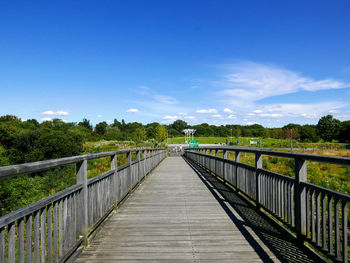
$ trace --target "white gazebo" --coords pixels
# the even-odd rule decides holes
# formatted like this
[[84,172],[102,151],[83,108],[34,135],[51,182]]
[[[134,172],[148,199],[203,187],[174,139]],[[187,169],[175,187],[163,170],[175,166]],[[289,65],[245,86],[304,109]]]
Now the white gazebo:
[[184,129],[183,131],[185,134],[185,140],[188,144],[188,142],[191,138],[191,136],[193,141],[193,136],[196,130],[194,129]]

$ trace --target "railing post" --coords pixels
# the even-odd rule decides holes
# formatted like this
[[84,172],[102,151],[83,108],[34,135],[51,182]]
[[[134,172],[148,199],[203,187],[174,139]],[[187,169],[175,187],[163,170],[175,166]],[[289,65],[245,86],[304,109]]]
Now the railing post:
[[117,154],[113,154],[115,155],[111,156],[111,170],[114,170],[114,173],[112,179],[112,187],[113,203],[115,211],[117,209],[118,197],[119,182],[118,171],[118,165],[117,161],[118,159]]
[[219,150],[217,148],[215,151],[215,157],[219,157]]
[[240,161],[240,153],[239,151],[235,151],[235,163],[236,161],[235,170],[235,184],[236,190],[239,190],[238,183],[238,167],[237,163],[241,162]]
[[256,190],[255,188],[256,195],[255,199],[256,202],[256,206],[259,207],[260,205],[260,187],[259,182],[260,182],[259,178],[259,174],[258,169],[261,169],[262,167],[262,157],[261,153],[255,153],[255,166],[256,172],[255,176]]
[[129,192],[131,189],[131,185],[132,181],[130,180],[132,180],[131,175],[132,177],[132,171],[131,167],[132,169],[131,165],[132,159],[131,160],[132,153],[130,150],[127,154],[127,161],[128,169],[127,167],[128,171],[127,174],[128,174],[127,176],[129,181],[128,190]]
[[78,216],[78,221],[80,222],[79,229],[80,234],[83,236],[83,241],[84,245],[88,245],[88,199],[87,178],[87,160],[84,160],[78,163],[77,162],[76,173],[76,178],[77,184],[81,184],[82,185],[82,189],[80,195],[80,212]]
[[140,161],[141,157],[140,159],[140,153],[142,152],[138,151],[137,152],[137,160],[138,164],[137,162],[138,168],[138,183],[140,183],[141,177],[141,165]]
[[143,161],[143,177],[147,176],[146,175],[146,150],[143,149],[142,153]]
[[295,162],[295,189],[294,194],[295,194],[294,198],[295,202],[295,223],[298,241],[303,242],[303,238],[306,234],[306,193],[305,188],[300,185],[301,182],[307,182],[307,161],[296,157]]
[[[223,161],[223,178],[225,182],[226,180],[226,161]],[[228,154],[227,150],[224,150],[223,153],[223,159],[226,160],[227,158],[227,152]]]

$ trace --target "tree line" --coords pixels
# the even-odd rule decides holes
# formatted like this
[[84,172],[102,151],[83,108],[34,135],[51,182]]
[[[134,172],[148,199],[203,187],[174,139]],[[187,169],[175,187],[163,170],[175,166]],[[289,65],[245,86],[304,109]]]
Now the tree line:
[[234,125],[232,124],[217,126],[204,123],[196,125],[190,125],[182,120],[177,120],[168,125],[162,125],[156,122],[143,125],[142,123],[134,122],[127,123],[123,120],[119,121],[116,119],[110,124],[103,121],[93,126],[88,119],[84,119],[80,122],[76,123],[71,122],[67,123],[59,119],[54,119],[51,121],[45,121],[41,123],[34,119],[23,121],[18,117],[11,115],[0,116],[0,166],[77,155],[82,153],[83,149],[83,143],[87,141],[110,140],[125,140],[137,142],[141,142],[146,140],[153,141],[155,144],[163,142],[167,137],[176,137],[183,136],[182,130],[188,128],[196,129],[195,137],[249,137],[278,138],[283,139],[288,138],[292,135],[294,139],[306,142],[317,142],[321,140],[328,141],[336,140],[342,142],[350,142],[350,121],[340,121],[334,118],[330,115],[324,116],[319,120],[317,125],[309,125],[289,124],[280,128],[266,128],[259,124],[249,125]]

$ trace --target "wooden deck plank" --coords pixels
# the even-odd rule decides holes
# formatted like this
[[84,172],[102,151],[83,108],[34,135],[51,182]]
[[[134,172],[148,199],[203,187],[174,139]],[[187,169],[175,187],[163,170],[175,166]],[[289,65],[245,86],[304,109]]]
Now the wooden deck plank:
[[[129,198],[118,211],[109,220],[87,248],[80,254],[76,262],[205,262],[279,262],[275,255],[264,246],[253,247],[236,223],[230,217],[200,178],[186,162],[180,157],[172,157],[164,160]],[[264,250],[263,257],[259,250]]]

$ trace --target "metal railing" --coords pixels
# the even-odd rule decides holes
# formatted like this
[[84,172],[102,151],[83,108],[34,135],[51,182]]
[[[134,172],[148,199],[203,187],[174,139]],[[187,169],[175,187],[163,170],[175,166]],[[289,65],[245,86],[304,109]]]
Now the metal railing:
[[[350,158],[270,151],[239,147],[210,147],[185,150],[185,156],[212,172],[254,201],[257,207],[262,208],[278,219],[295,232],[299,241],[307,241],[311,244],[320,252],[333,261],[348,262],[348,237],[349,233],[348,208],[350,201],[350,196],[312,184],[307,182],[307,161],[319,162],[350,166]],[[262,155],[282,157],[294,159],[295,167],[295,178],[262,169]],[[240,163],[240,152],[254,153],[255,157],[255,166]],[[230,151],[235,153],[235,161],[227,159],[227,155]],[[223,154],[223,158],[218,157],[221,150]]]
[[[14,177],[22,174],[33,173],[71,164],[76,164],[76,184],[66,189],[35,203],[0,217],[0,263],[6,262],[11,263],[16,262],[63,262],[71,256],[81,244],[87,244],[88,237],[127,194],[155,167],[166,157],[167,149],[132,149],[77,156],[10,166],[0,167],[0,179]],[[111,157],[111,170],[90,179],[87,178],[87,160]],[[120,154],[127,154],[127,164],[120,167],[117,166],[117,159]],[[131,157],[132,153],[136,153],[137,161],[132,161]]]

